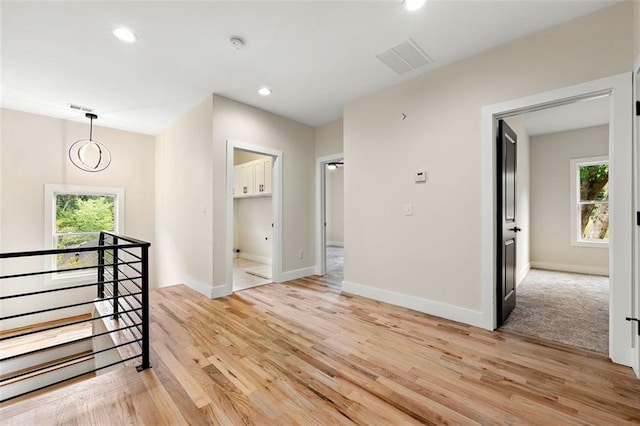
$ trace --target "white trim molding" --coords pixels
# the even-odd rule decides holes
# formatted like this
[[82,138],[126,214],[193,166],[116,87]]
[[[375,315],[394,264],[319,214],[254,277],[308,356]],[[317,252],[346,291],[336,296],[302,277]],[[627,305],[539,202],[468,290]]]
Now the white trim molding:
[[[315,274],[321,276],[325,274],[326,260],[325,248],[328,243],[326,240],[326,230],[324,224],[326,221],[326,216],[325,207],[326,203],[325,172],[325,164],[331,162],[339,161],[344,159],[344,153],[336,153],[328,155],[316,157],[316,191],[315,214],[315,249],[316,259]],[[344,247],[344,243],[341,245]]]
[[268,265],[272,264],[272,259],[266,257],[253,254],[244,252],[240,252],[238,257],[242,259],[249,260],[255,262],[264,264]]
[[[609,249],[609,243],[608,239],[604,240],[587,240],[583,239],[581,233],[579,203],[580,205],[580,196],[578,188],[580,187],[580,167],[590,165],[609,164],[609,156],[594,156],[596,157],[579,158],[571,159],[569,168],[570,172],[570,226],[571,230],[570,235],[570,246],[587,247],[605,249]],[[608,199],[605,204],[609,204]]]
[[[54,231],[56,228],[56,195],[61,194],[74,194],[98,196],[114,196],[114,229],[110,232],[125,235],[125,189],[120,187],[104,187],[58,184],[44,184],[44,220],[43,248],[44,250],[57,248],[54,242]],[[52,274],[44,274],[43,279],[44,285],[59,285],[71,283],[85,282],[89,280],[95,280],[97,272],[91,269],[89,272]],[[54,257],[48,256],[43,256],[44,270],[58,269]]]
[[633,257],[633,159],[632,73],[623,73],[617,75],[488,106],[482,107],[481,174],[481,205],[482,299],[483,328],[493,330],[497,327],[496,308],[496,196],[496,178],[495,143],[497,119],[513,116],[529,111],[553,107],[599,96],[610,96],[609,149],[610,181],[609,185],[610,205],[610,242],[609,259],[610,275],[609,356],[613,362],[630,366],[632,358],[632,325],[624,319],[632,314],[632,294],[633,266],[636,261]]
[[516,279],[516,286],[520,285],[520,284],[524,279],[529,272],[531,268],[531,263],[527,263],[520,271],[518,271]]
[[281,275],[281,281],[277,282],[284,282],[293,280],[306,277],[311,276],[315,274],[315,267],[309,267],[305,268],[294,270],[283,272]]
[[609,276],[609,268],[596,267],[581,265],[561,264],[546,262],[540,262],[532,261],[530,266],[534,269],[539,269],[553,271],[574,273],[592,275]]
[[404,294],[347,281],[342,281],[342,292],[356,295],[402,307],[410,309],[427,314],[463,323],[474,326],[481,327],[483,318],[482,312],[458,307],[414,296]]

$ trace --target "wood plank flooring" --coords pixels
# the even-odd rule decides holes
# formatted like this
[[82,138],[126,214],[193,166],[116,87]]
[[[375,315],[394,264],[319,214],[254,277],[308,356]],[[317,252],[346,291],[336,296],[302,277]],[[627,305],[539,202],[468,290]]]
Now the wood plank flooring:
[[[0,348],[0,358],[4,358],[42,348],[65,343],[90,336],[92,332],[92,326],[91,322],[68,325],[55,329],[13,338],[2,342]],[[24,333],[47,329],[56,326],[62,325],[73,322],[87,320],[91,318],[90,314],[81,315],[62,319],[11,330],[0,333],[0,337],[8,337]]]
[[602,356],[557,345],[537,344],[517,335],[487,331],[339,292],[337,285],[316,277],[248,289],[222,299],[210,300],[181,284],[151,292],[152,369],[142,373],[117,371],[22,402],[6,403],[0,410],[0,421],[4,424],[70,423],[75,424],[420,424],[579,424],[616,425],[640,423],[640,382],[629,368],[615,365]]

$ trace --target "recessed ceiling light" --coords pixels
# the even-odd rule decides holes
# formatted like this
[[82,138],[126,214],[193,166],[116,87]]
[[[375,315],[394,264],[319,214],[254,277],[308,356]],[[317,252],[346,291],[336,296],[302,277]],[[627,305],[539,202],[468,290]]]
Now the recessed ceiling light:
[[112,32],[115,37],[122,41],[130,43],[137,41],[137,37],[132,31],[127,28],[123,27],[117,27],[119,28],[115,28]]
[[266,87],[263,87],[258,90],[258,93],[263,96],[269,96],[272,92],[272,90]]
[[427,0],[403,0],[404,5],[406,10],[413,11],[421,8],[425,5],[426,1]]

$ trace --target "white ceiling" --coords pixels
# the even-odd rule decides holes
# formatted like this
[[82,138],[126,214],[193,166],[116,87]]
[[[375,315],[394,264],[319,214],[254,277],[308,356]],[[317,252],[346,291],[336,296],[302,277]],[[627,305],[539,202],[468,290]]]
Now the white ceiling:
[[[216,93],[310,125],[316,126],[340,117],[345,103],[361,96],[612,4],[617,0],[512,1],[485,1],[430,0],[425,7],[415,12],[406,11],[399,0],[363,1],[200,1],[64,1],[3,1],[1,6],[1,101],[3,107],[68,119],[85,120],[84,114],[68,109],[69,102],[92,107],[99,116],[98,125],[156,135],[209,94]],[[399,76],[377,59],[376,54],[409,38],[413,39],[435,63]],[[124,44],[112,36],[111,31],[118,26],[128,26],[139,36],[136,44]],[[241,37],[246,43],[244,50],[234,50],[228,41],[231,36]],[[268,85],[274,92],[269,98],[258,96],[257,88]]]
[[608,95],[584,100],[564,105],[524,114],[518,116],[529,136],[534,136],[601,125],[608,124],[610,115],[610,100]]

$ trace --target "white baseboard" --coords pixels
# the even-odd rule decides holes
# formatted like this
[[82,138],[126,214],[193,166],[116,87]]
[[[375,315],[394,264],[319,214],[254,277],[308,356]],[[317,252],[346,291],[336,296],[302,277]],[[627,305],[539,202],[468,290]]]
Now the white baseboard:
[[351,282],[343,281],[342,286],[342,291],[375,300],[414,310],[447,319],[479,327],[483,326],[482,320],[483,320],[482,312],[467,309],[408,295]]
[[309,276],[314,275],[316,271],[314,266],[305,268],[289,271],[283,271],[278,282],[283,282],[297,279]]
[[185,284],[189,287],[209,298],[211,298],[212,290],[212,289],[211,285],[199,282],[192,280],[185,280]]
[[219,285],[221,286],[212,287],[210,291],[210,298],[212,299],[227,296],[233,293],[231,286],[225,285]]
[[328,246],[333,246],[344,247],[344,242],[331,241],[327,241],[326,244]]
[[249,253],[240,252],[239,256],[240,258],[260,263],[267,264],[271,264],[272,260],[273,259],[262,256],[256,255]]
[[531,263],[527,263],[520,271],[518,271],[516,279],[516,287],[522,282],[530,270],[531,268]]
[[192,280],[188,280],[190,281],[185,281],[185,284],[196,291],[211,299],[222,297],[232,294],[231,286],[223,285],[212,287],[211,285],[199,282]]
[[579,265],[557,264],[556,263],[542,262],[532,261],[530,265],[532,269],[539,269],[555,271],[586,274],[593,275],[609,276],[609,268],[595,267],[591,266]]

